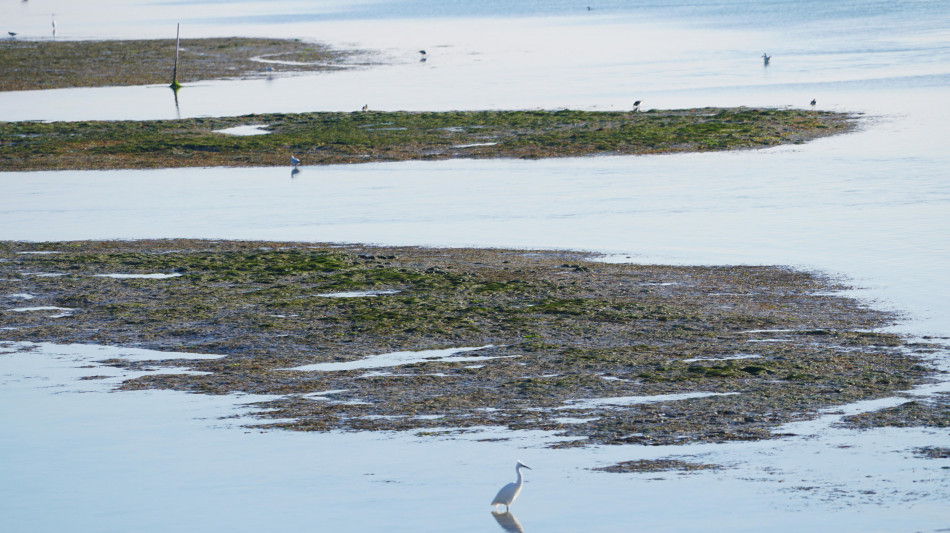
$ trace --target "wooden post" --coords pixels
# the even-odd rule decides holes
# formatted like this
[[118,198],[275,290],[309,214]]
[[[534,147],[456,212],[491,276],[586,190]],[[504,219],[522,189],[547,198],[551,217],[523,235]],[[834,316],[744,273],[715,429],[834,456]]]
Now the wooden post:
[[177,72],[179,59],[180,39],[180,23],[178,23],[176,33],[176,50],[174,66],[173,73],[173,83],[169,86],[177,91],[181,86],[177,79]]

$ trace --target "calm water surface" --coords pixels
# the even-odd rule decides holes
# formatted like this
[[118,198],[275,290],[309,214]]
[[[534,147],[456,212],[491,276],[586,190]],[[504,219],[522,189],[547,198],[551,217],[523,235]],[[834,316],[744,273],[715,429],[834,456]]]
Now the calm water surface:
[[[567,2],[206,2],[30,1],[0,5],[0,20],[27,37],[51,39],[50,14],[56,12],[58,39],[169,37],[180,20],[185,35],[272,35],[379,49],[392,65],[331,75],[201,83],[181,90],[178,107],[164,86],[0,94],[0,120],[122,119],[323,110],[537,108],[627,109],[638,98],[649,108],[727,105],[817,107],[865,114],[859,132],[797,146],[737,153],[525,161],[457,161],[304,168],[295,178],[288,168],[0,173],[0,238],[38,240],[165,237],[248,238],[434,245],[557,247],[604,251],[619,260],[676,263],[787,264],[840,276],[859,286],[858,295],[905,314],[898,331],[950,338],[950,200],[949,169],[950,5],[933,1],[795,2]],[[912,458],[911,447],[950,445],[947,431],[885,430],[857,433],[830,428],[836,414],[789,430],[801,436],[775,442],[667,449],[616,447],[588,450],[547,450],[544,435],[519,434],[512,441],[476,442],[479,438],[422,442],[412,436],[257,434],[218,420],[241,401],[156,393],[107,394],[110,383],[78,382],[89,360],[78,348],[43,347],[46,358],[0,355],[0,404],[32,407],[0,410],[0,511],[17,531],[191,531],[408,530],[500,531],[484,507],[520,458],[535,468],[514,511],[526,531],[615,531],[619,528],[670,531],[818,531],[934,531],[950,527],[950,475],[941,461]],[[683,454],[736,468],[695,475],[605,476],[586,469],[611,462]],[[848,410],[874,409],[882,404],[859,404]],[[419,48],[429,51],[429,61],[418,62]]]

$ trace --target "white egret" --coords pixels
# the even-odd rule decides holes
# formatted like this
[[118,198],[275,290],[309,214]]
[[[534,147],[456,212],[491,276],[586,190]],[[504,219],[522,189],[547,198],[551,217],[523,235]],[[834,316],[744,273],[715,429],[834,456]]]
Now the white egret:
[[298,159],[293,155],[291,155],[290,162],[291,160],[291,163],[294,167],[295,168],[300,164],[300,160]]
[[505,505],[507,512],[510,506],[520,493],[524,481],[524,477],[520,468],[532,469],[520,461],[518,461],[516,467],[517,481],[506,485],[500,489],[491,504],[492,506]]

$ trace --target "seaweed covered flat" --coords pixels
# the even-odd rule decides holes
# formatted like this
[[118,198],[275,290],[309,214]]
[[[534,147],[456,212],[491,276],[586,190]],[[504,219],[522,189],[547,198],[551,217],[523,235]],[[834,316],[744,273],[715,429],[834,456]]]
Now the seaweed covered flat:
[[896,335],[873,331],[895,318],[832,292],[843,286],[816,274],[769,266],[671,266],[610,264],[591,254],[565,251],[403,248],[273,242],[166,240],[121,242],[0,243],[0,275],[5,293],[0,323],[0,340],[103,344],[224,355],[221,359],[140,363],[115,360],[108,364],[138,368],[159,366],[186,367],[205,374],[154,374],[124,382],[122,389],[170,389],[205,394],[252,393],[276,395],[257,406],[268,427],[305,431],[413,430],[422,435],[445,435],[485,426],[548,430],[567,437],[558,446],[629,443],[671,444],[772,438],[780,424],[816,416],[822,408],[891,394],[927,380],[933,372],[920,356],[932,346],[909,344]]
[[[670,153],[749,149],[796,143],[848,131],[854,126],[856,116],[839,113],[788,109],[705,108],[643,112],[543,111],[370,112],[321,112],[152,121],[36,122],[0,122],[0,171],[228,166],[275,166],[288,164],[293,153],[306,165],[462,158],[542,158],[575,156]],[[243,126],[257,126],[265,135],[230,135],[220,131]]]

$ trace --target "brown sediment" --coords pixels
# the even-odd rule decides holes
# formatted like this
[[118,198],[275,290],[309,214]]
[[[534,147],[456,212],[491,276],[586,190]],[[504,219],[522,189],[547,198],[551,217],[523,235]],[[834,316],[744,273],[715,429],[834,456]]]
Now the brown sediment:
[[[0,64],[4,65],[4,74],[0,79],[0,91],[38,90],[59,88],[171,84],[175,54],[175,39],[152,40],[84,41],[34,41],[0,40]],[[226,38],[182,39],[177,81],[184,83],[206,80],[260,77],[293,73],[331,71],[379,63],[377,56],[369,51],[341,50],[319,43],[312,43],[295,40],[232,37]]]
[[[909,344],[897,335],[875,331],[896,318],[829,291],[844,288],[840,282],[812,273],[771,266],[678,266],[611,264],[597,261],[597,254],[564,251],[382,247],[274,242],[164,240],[120,242],[0,243],[0,273],[6,294],[27,293],[35,296],[30,305],[72,308],[71,315],[53,319],[43,313],[0,313],[0,340],[94,343],[225,355],[217,360],[148,362],[110,361],[113,365],[138,369],[159,366],[191,368],[208,375],[148,375],[122,383],[125,390],[159,388],[206,394],[253,393],[280,396],[257,405],[266,427],[305,431],[416,431],[423,436],[475,431],[484,426],[545,430],[568,438],[555,446],[634,443],[673,444],[773,438],[780,424],[815,417],[821,408],[890,395],[925,381],[935,372],[918,356],[933,347]],[[298,371],[290,368],[316,363],[345,362],[387,352],[491,346],[464,354],[495,357],[476,362],[428,361],[378,370]],[[579,399],[659,396],[702,392],[698,397],[622,406],[579,404]],[[177,273],[181,276],[162,279],[113,279],[95,275],[116,273]],[[332,298],[328,293],[359,290],[392,291],[374,297]]]

